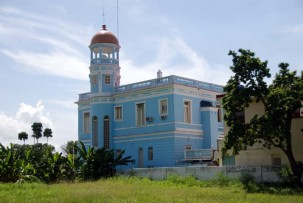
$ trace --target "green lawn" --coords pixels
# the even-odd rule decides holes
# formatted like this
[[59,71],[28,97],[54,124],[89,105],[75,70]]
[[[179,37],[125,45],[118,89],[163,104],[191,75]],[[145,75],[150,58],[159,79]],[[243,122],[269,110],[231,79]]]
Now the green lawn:
[[183,182],[173,181],[152,181],[148,179],[130,178],[121,177],[93,182],[70,183],[50,184],[51,185],[34,183],[18,184],[0,184],[0,202],[51,202],[135,202],[222,202],[252,202],[256,203],[263,202],[282,202],[286,203],[291,202],[303,202],[303,195],[278,195],[258,193],[246,193],[243,187],[240,183],[234,183],[220,187],[220,184],[215,184],[204,181],[199,181],[191,180]]

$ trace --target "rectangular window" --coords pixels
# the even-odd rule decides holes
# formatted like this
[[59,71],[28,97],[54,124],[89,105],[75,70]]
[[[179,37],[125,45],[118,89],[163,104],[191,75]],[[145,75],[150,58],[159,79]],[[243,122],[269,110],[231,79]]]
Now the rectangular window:
[[91,84],[92,86],[96,86],[97,84],[97,75],[91,75]]
[[122,106],[116,106],[115,109],[115,120],[120,121],[118,120],[122,120]]
[[235,117],[236,121],[236,122],[245,123],[245,111],[244,110],[242,111],[236,112],[236,119]]
[[185,145],[184,149],[187,150],[192,150],[192,145]]
[[148,147],[148,159],[149,161],[153,160],[153,147]]
[[168,103],[167,99],[163,99],[165,100],[160,100],[160,115],[167,115]]
[[184,122],[187,123],[191,123],[191,101],[184,101]]
[[83,118],[84,126],[84,131],[83,129],[84,133],[89,133],[90,131],[90,114],[91,113],[87,112],[85,113],[84,114],[84,120]]
[[218,107],[217,114],[218,122],[222,122],[222,113],[221,106],[220,105],[216,105],[217,109]]
[[272,166],[279,167],[281,166],[281,159],[280,155],[272,155]]
[[143,103],[140,103],[136,104],[136,116],[137,126],[141,126],[145,125],[145,104]]
[[105,80],[105,84],[110,84],[110,75],[105,75],[105,79],[103,80]]

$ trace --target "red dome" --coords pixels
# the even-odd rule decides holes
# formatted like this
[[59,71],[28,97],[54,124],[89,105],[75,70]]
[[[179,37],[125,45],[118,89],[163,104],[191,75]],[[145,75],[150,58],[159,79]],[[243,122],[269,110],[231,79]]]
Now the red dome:
[[91,40],[91,46],[92,44],[103,43],[112,43],[114,44],[119,45],[119,41],[118,40],[114,34],[108,31],[107,32],[106,25],[102,25],[102,30],[94,35],[92,39]]

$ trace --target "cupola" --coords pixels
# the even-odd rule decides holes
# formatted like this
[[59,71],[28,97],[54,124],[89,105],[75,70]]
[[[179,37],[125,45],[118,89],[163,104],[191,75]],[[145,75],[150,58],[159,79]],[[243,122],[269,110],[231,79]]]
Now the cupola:
[[111,32],[106,29],[106,25],[102,25],[102,30],[96,33],[91,40],[91,41],[90,45],[94,44],[103,43],[110,43],[115,44],[119,46],[119,42],[116,36]]

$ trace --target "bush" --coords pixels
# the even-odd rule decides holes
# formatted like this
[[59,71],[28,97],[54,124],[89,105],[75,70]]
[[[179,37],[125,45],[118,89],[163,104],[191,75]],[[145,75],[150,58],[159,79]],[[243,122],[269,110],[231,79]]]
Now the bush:
[[177,185],[177,186],[182,185],[190,187],[202,187],[203,185],[203,181],[198,180],[193,176],[181,177],[177,175],[171,174],[170,176],[169,174],[165,180],[165,182],[170,184]]
[[285,186],[289,186],[290,187],[294,186],[295,178],[290,167],[288,166],[284,166],[278,171],[278,175],[282,181]]
[[217,179],[216,177],[215,181],[220,187],[224,187],[228,186],[231,180],[230,179],[230,178],[225,175],[221,172],[220,172],[218,173],[217,174]]
[[240,181],[244,186],[249,184],[250,183],[255,183],[255,180],[254,176],[253,176],[249,173],[242,173],[239,179]]
[[79,178],[83,180],[96,180],[100,178],[106,178],[114,176],[116,172],[116,165],[127,165],[131,157],[123,157],[124,149],[119,155],[115,155],[113,148],[109,150],[104,148],[98,149],[90,148],[87,150],[82,142],[80,142],[82,148],[79,147],[79,156],[75,157],[70,155],[63,156],[62,153],[54,152],[54,146],[39,143],[34,145],[14,145],[12,144],[8,147],[4,147],[0,142],[0,182],[38,182],[51,183],[63,181],[73,181]]

